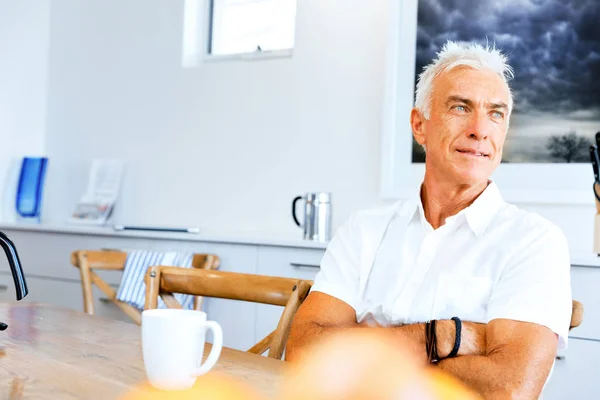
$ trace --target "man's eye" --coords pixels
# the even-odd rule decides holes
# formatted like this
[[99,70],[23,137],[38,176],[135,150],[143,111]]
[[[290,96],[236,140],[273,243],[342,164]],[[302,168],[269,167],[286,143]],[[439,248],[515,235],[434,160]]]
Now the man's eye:
[[493,111],[492,114],[493,117],[498,119],[502,119],[504,118],[504,114],[501,112],[497,111]]
[[461,105],[458,105],[454,107],[454,109],[460,112],[465,112],[466,110],[466,108],[465,107]]

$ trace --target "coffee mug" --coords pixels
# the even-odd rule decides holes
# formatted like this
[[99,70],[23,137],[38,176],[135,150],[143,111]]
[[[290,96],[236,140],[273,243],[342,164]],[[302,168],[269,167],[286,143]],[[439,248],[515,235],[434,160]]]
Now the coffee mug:
[[[196,377],[209,371],[216,363],[222,350],[223,336],[221,326],[216,322],[207,320],[207,314],[200,311],[176,309],[154,309],[142,311],[142,347],[144,364],[149,383],[156,388],[166,390],[180,390],[192,387],[196,381]],[[206,329],[213,330],[213,343],[211,351],[204,364],[200,365],[204,350]]]

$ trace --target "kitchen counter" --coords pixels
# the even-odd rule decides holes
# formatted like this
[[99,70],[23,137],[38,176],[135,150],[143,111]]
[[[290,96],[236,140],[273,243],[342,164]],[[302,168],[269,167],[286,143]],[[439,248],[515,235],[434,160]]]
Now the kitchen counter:
[[[203,231],[196,233],[159,232],[151,231],[118,231],[109,226],[94,226],[71,224],[44,224],[0,222],[0,230],[11,230],[54,233],[67,234],[105,236],[113,237],[159,239],[183,241],[258,245],[325,250],[329,242],[316,242],[302,239],[300,230],[297,236],[260,232],[229,232]],[[571,265],[579,267],[600,267],[600,257],[593,253],[571,252]]]
[[112,226],[94,226],[71,224],[50,224],[14,223],[0,222],[0,230],[11,230],[68,234],[139,238],[205,242],[258,245],[314,249],[326,249],[328,243],[302,240],[300,230],[296,236],[259,232],[232,233],[228,232],[213,232],[187,233],[125,230],[121,231],[114,230]]

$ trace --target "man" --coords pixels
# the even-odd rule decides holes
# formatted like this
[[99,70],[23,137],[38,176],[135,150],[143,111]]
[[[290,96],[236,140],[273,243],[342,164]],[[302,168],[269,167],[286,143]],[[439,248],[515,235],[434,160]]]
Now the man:
[[537,398],[550,373],[557,350],[566,348],[571,309],[569,245],[559,228],[536,214],[521,210],[505,202],[490,177],[500,162],[513,104],[507,80],[513,74],[499,50],[473,45],[448,42],[431,65],[427,66],[418,79],[415,107],[410,116],[414,139],[426,149],[425,174],[420,190],[414,197],[390,206],[358,212],[339,228],[328,247],[312,290],[295,317],[286,351],[288,360],[298,359],[306,346],[332,332],[366,326],[384,327],[397,336],[399,345],[407,346],[425,362],[429,361],[465,382],[488,398]]

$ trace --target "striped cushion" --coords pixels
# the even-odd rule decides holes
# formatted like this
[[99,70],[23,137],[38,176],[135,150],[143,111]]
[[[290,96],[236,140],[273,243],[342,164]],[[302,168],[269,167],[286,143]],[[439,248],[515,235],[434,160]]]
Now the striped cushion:
[[[116,299],[129,304],[141,310],[144,308],[146,286],[144,282],[144,277],[148,268],[152,266],[164,265],[175,266],[186,268],[192,268],[193,253],[164,252],[146,251],[130,251],[128,253],[120,285],[116,295]],[[192,309],[194,296],[176,293],[174,296],[180,303],[184,309]],[[163,301],[159,297],[158,304],[158,308],[167,308]]]

